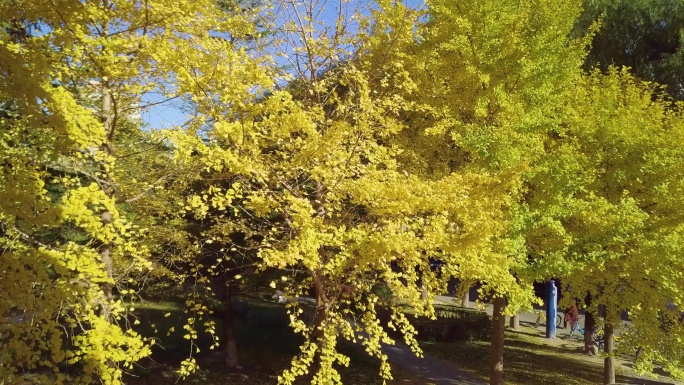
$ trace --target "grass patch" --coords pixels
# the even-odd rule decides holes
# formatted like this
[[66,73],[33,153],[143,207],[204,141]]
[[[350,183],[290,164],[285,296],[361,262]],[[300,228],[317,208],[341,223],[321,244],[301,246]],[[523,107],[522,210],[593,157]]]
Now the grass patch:
[[175,302],[166,301],[160,302],[156,302],[147,301],[143,302],[134,302],[130,305],[136,309],[141,310],[155,310],[174,311],[178,311],[182,309],[181,305]]

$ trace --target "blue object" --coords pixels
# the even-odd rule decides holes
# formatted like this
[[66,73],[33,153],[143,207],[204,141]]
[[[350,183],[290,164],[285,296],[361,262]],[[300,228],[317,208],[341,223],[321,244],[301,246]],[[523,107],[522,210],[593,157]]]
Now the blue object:
[[554,281],[550,280],[547,284],[546,303],[546,338],[556,338],[556,327],[557,303],[557,290]]
[[[571,329],[570,334],[572,335],[574,331],[580,331],[580,328],[579,321],[575,321],[571,327]],[[582,329],[580,333],[583,335],[584,330]]]

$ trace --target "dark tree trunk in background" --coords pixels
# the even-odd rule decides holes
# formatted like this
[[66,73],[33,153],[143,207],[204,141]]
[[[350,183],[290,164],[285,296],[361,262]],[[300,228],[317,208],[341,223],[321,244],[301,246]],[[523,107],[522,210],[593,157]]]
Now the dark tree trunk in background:
[[223,337],[224,351],[226,367],[232,369],[240,369],[238,357],[236,334],[235,333],[233,318],[232,295],[232,289],[229,283],[224,287],[223,306],[224,304],[223,316]]
[[598,347],[595,341],[595,335],[594,331],[596,324],[594,316],[589,310],[591,304],[592,298],[591,294],[587,293],[584,300],[585,304],[585,312],[584,335],[584,348],[586,354],[594,355],[598,355]]
[[584,341],[585,353],[594,355],[598,354],[598,348],[596,345],[594,338],[595,336],[594,331],[595,325],[595,321],[594,317],[592,313],[587,311],[585,314],[584,335]]
[[505,318],[503,313],[505,305],[505,299],[501,297],[496,297],[493,302],[493,310],[492,329],[490,359],[490,385],[503,385],[503,360],[504,340]]

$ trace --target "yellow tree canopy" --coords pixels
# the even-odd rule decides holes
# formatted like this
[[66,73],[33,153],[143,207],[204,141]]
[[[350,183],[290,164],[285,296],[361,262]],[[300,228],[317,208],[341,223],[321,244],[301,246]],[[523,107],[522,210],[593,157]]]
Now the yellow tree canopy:
[[559,141],[573,156],[578,167],[566,169],[573,188],[568,190],[571,201],[561,221],[573,242],[568,252],[569,262],[567,283],[572,294],[581,298],[588,292],[594,312],[599,304],[606,308],[605,322],[620,326],[620,313],[627,311],[631,322],[621,336],[618,348],[629,352],[642,347],[636,368],[642,371],[653,371],[653,361],[664,362],[665,369],[678,378],[682,376],[684,345],[679,337],[684,327],[681,316],[684,305],[683,285],[682,234],[684,214],[679,200],[684,188],[684,171],[681,167],[684,155],[681,144],[684,137],[684,123],[679,106],[670,102],[658,87],[635,79],[624,70],[612,69],[605,75],[594,73],[586,77],[574,88],[569,123],[571,128]]
[[[536,269],[528,263],[528,222],[531,215],[525,204],[528,182],[538,164],[548,155],[547,139],[563,129],[564,100],[560,97],[581,75],[580,67],[586,52],[587,40],[573,40],[569,36],[575,18],[579,15],[581,2],[542,1],[534,4],[515,1],[430,1],[421,22],[415,29],[398,18],[391,33],[381,36],[405,36],[400,44],[389,44],[389,39],[367,59],[378,69],[376,88],[402,94],[406,105],[404,115],[409,128],[394,136],[395,143],[402,151],[399,158],[406,170],[423,178],[446,181],[455,174],[489,176],[505,187],[473,199],[480,202],[499,199],[505,208],[502,212],[481,210],[477,228],[486,223],[497,231],[489,233],[488,244],[467,257],[454,255],[449,266],[452,274],[467,283],[478,281],[485,283],[484,292],[491,289],[509,298],[509,311],[529,306],[534,297],[531,284],[534,280],[548,276],[547,272]],[[562,184],[553,184],[550,189],[563,189]]]
[[[263,240],[259,258],[262,268],[280,272],[272,286],[295,298],[313,289],[316,298],[315,323],[302,322],[300,305],[291,304],[292,326],[309,338],[281,382],[290,383],[316,361],[315,382],[340,381],[332,364],[348,362],[335,349],[338,334],[350,340],[363,331],[367,351],[385,360],[378,343],[389,340],[382,327],[400,327],[413,347],[412,330],[396,305],[391,325],[378,324],[373,287],[379,283],[387,286],[398,301],[431,315],[431,296],[421,296],[422,291],[441,293],[452,275],[469,282],[479,281],[503,295],[531,301],[530,281],[521,286],[511,271],[526,266],[526,253],[515,226],[522,175],[530,163],[543,153],[546,134],[560,124],[556,116],[563,103],[550,97],[568,87],[578,78],[585,42],[566,39],[580,5],[545,1],[539,10],[512,2],[431,2],[425,16],[390,2],[381,2],[370,20],[360,19],[368,28],[344,44],[357,48],[352,61],[325,61],[339,54],[338,41],[306,42],[317,21],[307,16],[288,25],[295,36],[286,41],[302,44],[292,55],[299,77],[283,90],[266,83],[254,84],[260,93],[241,105],[198,100],[198,111],[210,111],[210,105],[231,113],[212,115],[208,129],[199,135],[181,130],[173,131],[178,162],[202,161],[210,185],[201,193],[188,199],[188,208],[200,217],[210,214],[241,222],[241,228],[260,229]],[[216,230],[211,234],[224,244],[232,241]],[[431,267],[431,262],[439,262],[440,271]],[[382,376],[390,376],[384,363]]]
[[[223,13],[213,1],[87,1],[18,1],[0,2],[0,102],[4,103],[0,121],[0,332],[0,377],[12,382],[17,369],[58,371],[60,363],[80,364],[83,369],[75,379],[58,373],[48,382],[118,383],[123,369],[150,353],[149,343],[127,326],[126,311],[120,299],[113,298],[108,294],[115,285],[124,295],[126,286],[125,270],[148,269],[147,246],[142,240],[143,229],[124,215],[119,204],[154,186],[153,179],[135,181],[117,158],[126,154],[127,146],[115,139],[140,106],[142,94],[153,90],[170,98],[200,92],[204,75],[215,70],[217,61],[226,65],[219,70],[232,80],[238,72],[250,81],[245,52],[231,49],[230,38],[248,33],[254,28],[245,16]],[[224,88],[235,99],[246,92],[244,85],[231,80]],[[112,258],[117,270],[108,269],[106,258]],[[15,322],[21,314],[25,322]]]

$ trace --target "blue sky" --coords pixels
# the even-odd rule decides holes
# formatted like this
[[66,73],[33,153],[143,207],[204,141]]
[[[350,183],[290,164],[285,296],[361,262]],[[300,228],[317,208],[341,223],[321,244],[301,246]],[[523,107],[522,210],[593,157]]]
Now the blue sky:
[[182,103],[183,102],[177,99],[163,102],[166,98],[162,95],[155,93],[148,93],[143,95],[141,103],[142,106],[149,104],[162,102],[162,103],[143,109],[140,114],[143,122],[153,129],[159,129],[170,128],[176,125],[182,125],[186,120],[186,115],[181,109]]
[[[183,100],[177,99],[164,102],[165,96],[155,93],[147,93],[142,98],[141,105],[145,105],[153,103],[160,103],[144,109],[140,113],[142,121],[152,129],[159,129],[170,128],[185,123],[187,119],[186,114],[182,109]],[[334,26],[337,15],[337,11],[336,7],[340,1],[321,0],[323,1],[316,1],[321,10],[319,18],[324,26]],[[363,9],[366,15],[371,4],[369,1],[354,0],[350,0],[345,6],[354,9]],[[412,8],[417,8],[423,6],[424,0],[406,0],[403,2]],[[285,59],[277,59],[278,65],[287,65]]]

